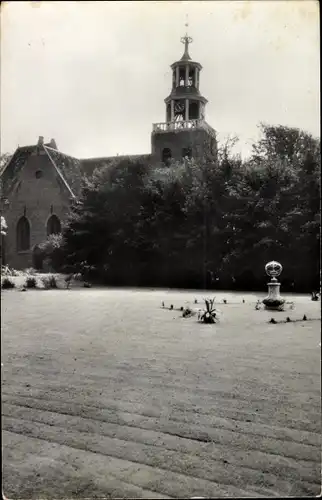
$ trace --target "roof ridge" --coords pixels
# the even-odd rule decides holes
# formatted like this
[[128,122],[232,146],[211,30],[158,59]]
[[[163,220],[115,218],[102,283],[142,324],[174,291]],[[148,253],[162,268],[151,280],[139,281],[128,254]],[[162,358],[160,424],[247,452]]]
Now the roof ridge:
[[8,170],[12,163],[16,160],[19,155],[19,153],[31,153],[32,151],[36,146],[22,146],[20,147],[18,146],[12,155],[10,155],[9,161],[4,165],[0,171],[1,178],[7,170]]
[[99,157],[93,157],[81,158],[80,161],[91,161],[95,160],[114,159],[132,157],[136,157],[151,156],[151,153],[145,153],[139,154],[141,153],[136,153],[134,154],[129,154],[115,155]]
[[46,149],[48,149],[55,152],[67,157],[73,159],[80,161],[80,159],[76,157],[69,155],[68,154],[61,151],[57,149],[51,147],[44,144],[43,147]]

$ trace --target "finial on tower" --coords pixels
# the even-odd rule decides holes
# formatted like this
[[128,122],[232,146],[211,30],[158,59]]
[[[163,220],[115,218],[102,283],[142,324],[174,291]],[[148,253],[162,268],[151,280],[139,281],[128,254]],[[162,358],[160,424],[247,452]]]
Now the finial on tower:
[[181,38],[181,42],[185,44],[185,50],[181,60],[191,60],[191,58],[188,51],[189,43],[192,43],[193,39],[192,38],[188,36],[188,29],[189,25],[188,20],[188,14],[186,14],[186,21],[185,25],[186,29],[186,33],[184,37]]

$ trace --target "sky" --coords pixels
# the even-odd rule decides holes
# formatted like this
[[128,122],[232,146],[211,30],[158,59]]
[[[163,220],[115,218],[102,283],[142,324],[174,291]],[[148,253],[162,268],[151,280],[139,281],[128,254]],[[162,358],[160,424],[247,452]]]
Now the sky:
[[7,1],[1,4],[1,153],[12,153],[17,146],[36,144],[39,136],[44,136],[46,142],[54,138],[61,151],[79,158],[97,157],[126,154],[150,153],[152,124],[165,121],[165,99],[170,93],[172,82],[170,65],[183,55],[183,46],[179,40],[185,33],[187,15],[189,24],[188,31],[193,40],[190,49],[191,58],[204,66],[200,76],[200,91],[209,101],[206,108],[206,121],[218,132],[219,140],[236,135],[240,138],[236,149],[245,157],[249,154],[252,141],[258,139],[258,124],[262,122],[301,128],[317,136],[320,132],[319,3],[311,0],[195,1],[149,1],[141,2],[50,1],[34,2]]

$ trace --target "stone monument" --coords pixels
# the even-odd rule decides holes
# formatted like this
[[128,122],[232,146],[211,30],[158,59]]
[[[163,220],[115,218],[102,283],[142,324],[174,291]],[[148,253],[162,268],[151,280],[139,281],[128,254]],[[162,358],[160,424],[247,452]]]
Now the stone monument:
[[263,301],[263,303],[267,309],[278,310],[284,305],[285,301],[280,295],[280,286],[281,284],[277,281],[277,277],[281,274],[283,268],[280,263],[275,261],[271,261],[265,265],[265,270],[267,275],[272,278],[268,285],[268,295]]

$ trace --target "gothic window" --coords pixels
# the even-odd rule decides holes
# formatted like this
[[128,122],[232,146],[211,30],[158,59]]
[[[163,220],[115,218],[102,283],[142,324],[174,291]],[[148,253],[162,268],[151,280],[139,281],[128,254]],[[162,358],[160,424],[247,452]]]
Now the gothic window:
[[189,147],[185,147],[187,148],[183,148],[182,153],[182,157],[185,158],[191,159],[192,157],[192,149]]
[[17,249],[18,251],[22,251],[29,250],[30,246],[30,225],[28,219],[24,216],[22,216],[18,221],[16,230],[17,232]]
[[171,149],[167,148],[164,148],[162,152],[162,162],[168,165],[170,163],[172,155]]
[[59,234],[61,231],[61,224],[59,218],[54,214],[52,215],[51,215],[47,222],[47,234],[48,236],[52,234]]

